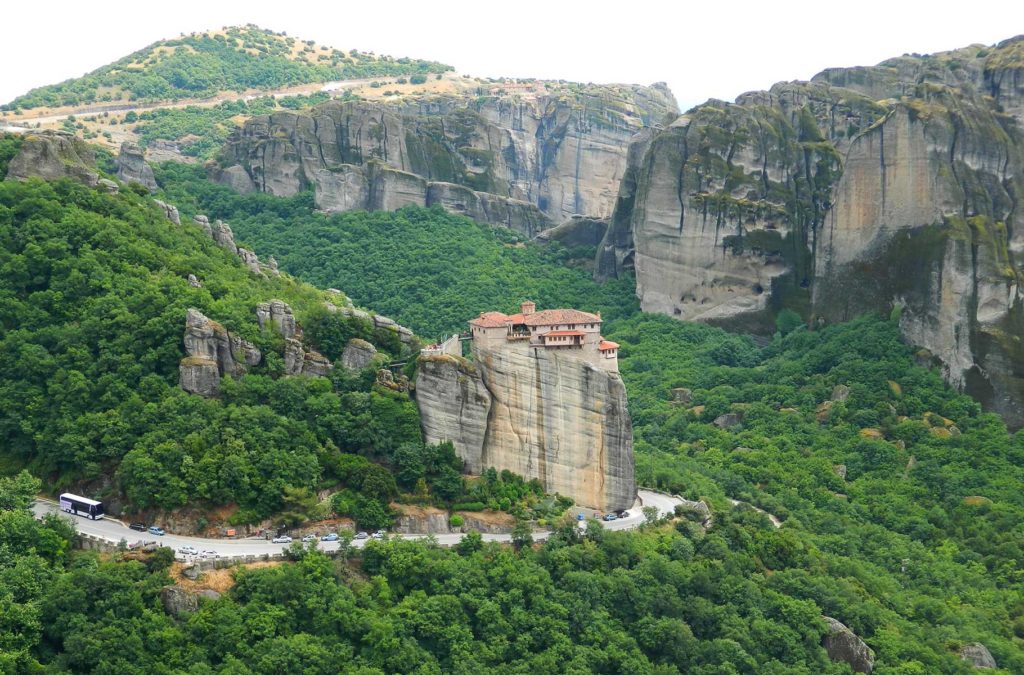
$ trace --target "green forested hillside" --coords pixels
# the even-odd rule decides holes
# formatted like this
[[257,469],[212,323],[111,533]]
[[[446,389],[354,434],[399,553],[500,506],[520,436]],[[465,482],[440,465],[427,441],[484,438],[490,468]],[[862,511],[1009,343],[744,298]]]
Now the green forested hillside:
[[[696,618],[692,606],[731,607],[737,602],[733,585],[741,578],[792,598],[810,601],[822,612],[848,623],[877,650],[881,672],[959,672],[962,667],[955,653],[961,643],[983,641],[1010,671],[1024,669],[1024,567],[1024,503],[1019,488],[1024,482],[1024,437],[1010,435],[1000,419],[945,386],[936,372],[916,366],[893,321],[870,317],[813,333],[783,320],[779,328],[789,333],[761,351],[745,338],[663,317],[639,315],[624,286],[598,288],[569,268],[549,274],[537,268],[559,260],[557,250],[508,247],[514,236],[440,213],[413,209],[396,214],[349,214],[327,218],[312,214],[309,201],[235,195],[176,168],[161,173],[161,180],[176,199],[187,199],[237,224],[236,230],[279,257],[294,272],[361,293],[402,321],[440,331],[459,327],[458,320],[485,306],[506,307],[527,296],[605,311],[607,335],[622,344],[621,361],[635,427],[640,482],[712,501],[718,525],[695,545],[706,572],[701,598],[689,598],[688,625],[715,626],[697,634],[704,640],[728,633],[726,616]],[[779,530],[750,508],[731,511],[730,498],[752,503],[782,519]],[[745,627],[743,645],[765,669],[771,648],[750,646],[751,630]],[[504,282],[497,288],[488,286],[488,269]]]
[[29,109],[44,106],[53,107],[116,101],[162,101],[208,97],[221,92],[240,92],[252,89],[275,89],[305,83],[358,78],[444,72],[452,68],[439,63],[407,58],[396,58],[328,48],[249,25],[161,41],[76,79],[35,89],[3,106],[3,110]]
[[[358,374],[338,367],[330,378],[281,378],[283,340],[275,333],[258,329],[255,306],[276,297],[289,302],[308,329],[307,342],[335,360],[351,336],[373,341],[388,359],[398,359],[406,350],[392,332],[374,330],[367,322],[324,311],[324,293],[285,277],[257,277],[190,223],[175,227],[149,199],[127,190],[115,196],[65,181],[51,183],[0,181],[0,371],[0,468],[26,467],[46,478],[51,492],[78,484],[94,496],[126,499],[128,509],[237,506],[233,521],[246,523],[284,512],[286,521],[319,513],[313,494],[318,487],[341,487],[346,498],[332,502],[335,510],[371,526],[388,524],[387,503],[399,493],[394,477],[374,461],[399,470],[405,491],[420,487],[439,503],[475,499],[480,494],[462,483],[452,449],[423,447],[416,409],[406,393],[373,385],[373,368]],[[262,349],[265,361],[239,380],[224,379],[221,398],[208,400],[182,392],[177,385],[186,310],[193,306]],[[203,285],[195,289],[186,278],[195,274]]]
[[[621,344],[621,370],[629,392],[640,482],[710,501],[714,514],[709,530],[687,519],[633,533],[605,533],[595,522],[583,537],[567,526],[545,545],[515,550],[468,539],[453,552],[422,542],[376,542],[340,561],[296,550],[294,564],[238,572],[234,588],[188,617],[171,618],[161,608],[160,589],[170,582],[167,558],[70,553],[68,529],[52,519],[38,524],[23,508],[40,487],[27,476],[0,481],[0,671],[30,672],[42,663],[59,672],[474,672],[845,673],[820,647],[824,614],[848,624],[876,651],[876,673],[967,673],[958,649],[975,640],[988,646],[1005,673],[1024,671],[1024,498],[1024,439],[915,363],[892,321],[874,316],[813,332],[790,324],[766,349],[717,329],[638,314],[625,286],[597,287],[581,269],[549,269],[566,255],[434,210],[319,217],[305,198],[240,197],[166,168],[159,176],[174,202],[230,220],[242,242],[346,291],[425,333],[461,328],[465,315],[532,296],[542,304],[606,308],[606,335]],[[424,448],[409,397],[372,385],[372,371],[323,379],[278,377],[280,339],[258,329],[252,307],[273,297],[290,302],[313,344],[335,359],[348,336],[360,334],[400,357],[401,345],[322,308],[324,294],[292,279],[254,276],[190,224],[174,226],[144,197],[128,189],[115,196],[67,182],[0,182],[0,468],[9,475],[24,467],[46,478],[48,491],[80,481],[116,493],[135,506],[237,504],[240,523],[274,513],[287,523],[315,513],[314,489],[340,488],[329,507],[370,524],[387,518],[386,501],[424,488],[440,504],[514,494],[527,501],[530,488],[513,480],[464,484],[448,447]],[[261,346],[269,361],[238,381],[225,380],[219,400],[186,395],[175,384],[187,307],[196,307]],[[756,505],[782,520],[777,529],[766,515],[729,499]]]

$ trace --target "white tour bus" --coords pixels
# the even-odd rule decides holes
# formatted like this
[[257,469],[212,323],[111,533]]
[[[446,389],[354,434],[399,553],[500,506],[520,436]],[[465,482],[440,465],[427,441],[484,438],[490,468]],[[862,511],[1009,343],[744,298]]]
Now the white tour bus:
[[95,520],[103,518],[104,512],[103,504],[101,502],[69,493],[62,493],[59,498],[59,503],[61,510],[70,513]]

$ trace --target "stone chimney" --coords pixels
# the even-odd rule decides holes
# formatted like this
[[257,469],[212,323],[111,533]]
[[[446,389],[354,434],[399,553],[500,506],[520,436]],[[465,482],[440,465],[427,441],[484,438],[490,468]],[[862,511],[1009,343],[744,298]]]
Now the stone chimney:
[[528,315],[533,314],[536,310],[536,305],[531,301],[525,301],[521,303],[521,313],[524,315]]

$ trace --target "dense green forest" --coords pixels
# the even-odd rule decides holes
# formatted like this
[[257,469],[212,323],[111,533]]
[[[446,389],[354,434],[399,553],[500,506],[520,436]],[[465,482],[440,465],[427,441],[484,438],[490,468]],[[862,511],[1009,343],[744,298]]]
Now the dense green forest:
[[[335,361],[350,338],[361,338],[378,346],[385,362],[409,354],[394,332],[375,328],[367,321],[326,311],[322,292],[286,277],[254,276],[192,224],[174,226],[147,198],[129,190],[113,196],[65,180],[50,184],[34,181],[0,182],[0,352],[8,356],[0,361],[0,466],[8,471],[23,466],[46,478],[52,491],[76,485],[101,498],[123,495],[130,510],[237,504],[234,522],[249,524],[275,513],[285,523],[334,514],[352,516],[364,527],[382,527],[390,522],[389,502],[407,492],[411,501],[443,505],[485,502],[523,515],[552,509],[535,487],[507,475],[469,485],[460,476],[462,465],[450,446],[424,447],[416,408],[407,393],[374,385],[374,365],[359,373],[336,367],[330,378],[281,378],[283,340],[275,333],[258,329],[255,305],[276,297],[288,301],[307,328],[307,342]],[[267,357],[239,380],[226,379],[217,400],[188,395],[177,386],[186,310],[192,306],[258,346]],[[314,492],[325,487],[341,489],[334,501],[318,504]],[[189,273],[201,279],[201,289],[188,284]]]
[[[285,201],[261,195],[240,196],[205,182],[189,169],[167,168],[159,177],[171,195],[228,219],[263,250],[274,253],[295,273],[325,285],[339,285],[366,302],[383,305],[399,320],[435,333],[459,328],[459,319],[484,307],[511,308],[521,297],[540,297],[542,306],[571,305],[605,311],[606,335],[622,344],[620,360],[635,425],[638,473],[641,483],[709,500],[720,514],[730,511],[730,498],[760,506],[786,523],[777,532],[752,508],[734,513],[745,534],[713,539],[746,561],[746,574],[766,574],[774,588],[813,602],[867,637],[885,663],[903,664],[898,672],[955,672],[954,646],[977,638],[1022,669],[1024,500],[1024,437],[1010,435],[1000,420],[944,385],[936,372],[916,366],[893,321],[872,317],[820,331],[809,331],[784,314],[775,342],[761,351],[748,339],[703,326],[637,314],[627,286],[594,287],[579,269],[559,268],[557,281],[541,268],[567,260],[570,252],[514,243],[515,235],[428,210],[407,209],[397,214],[315,215],[306,195]],[[497,289],[487,283],[491,277],[503,280]]]
[[[97,486],[145,508],[237,503],[239,523],[275,514],[286,523],[335,511],[368,526],[386,522],[391,499],[422,499],[443,505],[476,502],[536,517],[537,487],[508,474],[465,482],[450,446],[424,446],[409,396],[374,384],[373,372],[334,371],[330,378],[279,378],[281,338],[257,328],[254,304],[276,297],[291,303],[312,344],[333,360],[350,337],[369,339],[390,359],[405,353],[395,337],[324,308],[325,293],[291,278],[253,275],[185,219],[174,227],[146,196],[128,189],[115,196],[65,181],[0,184],[0,354],[0,473],[14,477],[0,480],[0,671],[34,672],[41,664],[59,672],[474,672],[845,673],[820,647],[824,614],[846,623],[877,652],[876,674],[967,673],[957,650],[975,640],[988,646],[1004,672],[1024,672],[1024,439],[916,363],[891,317],[871,317],[814,331],[786,319],[767,348],[714,328],[638,313],[628,284],[596,286],[567,250],[526,244],[513,234],[430,209],[334,216],[314,214],[307,194],[286,201],[263,195],[240,196],[206,183],[189,167],[163,167],[157,174],[169,198],[189,213],[199,210],[230,221],[240,241],[279,258],[282,268],[345,292],[429,336],[462,327],[467,316],[531,296],[544,306],[569,305],[605,311],[607,336],[621,344],[620,367],[630,395],[640,482],[709,501],[715,514],[708,530],[687,518],[628,534],[560,526],[543,546],[501,547],[470,537],[452,551],[424,542],[380,541],[336,559],[297,549],[292,564],[238,571],[233,589],[182,618],[167,615],[161,605],[160,590],[170,582],[168,556],[70,552],[71,531],[57,520],[34,521],[25,508],[40,486],[20,468],[46,478],[48,491],[74,484]],[[268,361],[237,380],[225,379],[218,400],[184,394],[176,384],[187,307],[196,307],[262,348]],[[324,487],[336,496],[318,505],[311,495]],[[783,521],[775,528],[765,514],[731,499],[757,506]]]
[[[0,655],[8,669],[37,661],[76,672],[416,672],[849,673],[846,666],[829,662],[820,644],[823,614],[839,618],[865,638],[877,654],[876,673],[968,673],[956,650],[967,642],[982,641],[1008,674],[1024,668],[1020,551],[1020,440],[1008,437],[1002,424],[913,364],[892,323],[874,317],[815,333],[796,331],[760,353],[742,338],[664,318],[640,317],[621,322],[613,335],[623,342],[623,371],[633,397],[642,478],[710,499],[716,510],[710,530],[686,519],[634,533],[612,533],[591,522],[584,537],[569,525],[540,547],[507,548],[469,538],[451,551],[424,542],[380,541],[332,560],[317,552],[293,551],[294,564],[236,572],[236,585],[220,599],[201,602],[197,612],[175,620],[161,610],[160,589],[170,582],[165,556],[119,562],[89,553],[68,554],[68,531],[57,521],[34,522],[22,509],[36,489],[26,477],[0,482],[0,575],[19,583],[0,584],[4,620],[0,627]],[[892,440],[861,439],[859,423],[869,420],[919,458],[910,470]],[[932,411],[950,415],[961,434],[941,439],[922,418]],[[726,494],[762,504],[785,519],[780,529],[751,508],[729,508]],[[744,417],[726,431],[708,423],[709,417],[738,404]],[[821,420],[817,411],[839,382],[851,389],[845,402],[834,403]],[[687,386],[701,411],[670,401],[669,387]],[[832,469],[840,460],[848,466],[845,482]],[[958,474],[959,487],[934,482]]]
[[316,48],[311,41],[304,43],[294,38],[249,26],[228,28],[224,32],[195,34],[158,42],[79,78],[34,89],[0,108],[10,110],[76,105],[123,100],[147,102],[209,97],[221,92],[240,92],[252,89],[275,89],[300,84],[347,79],[446,72],[452,67],[429,61],[373,55],[353,50],[345,52],[336,49]]
[[343,289],[351,298],[390,316],[401,314],[403,323],[428,339],[467,329],[466,322],[481,312],[493,310],[511,311],[523,298],[533,299],[540,308],[578,307],[601,312],[606,320],[629,316],[639,311],[631,278],[600,285],[593,282],[588,269],[566,265],[580,257],[591,259],[593,251],[573,251],[556,244],[545,246],[526,244],[521,236],[508,229],[480,224],[438,208],[405,208],[398,212],[353,212],[328,216],[314,212],[311,192],[284,199],[262,194],[241,195],[226,187],[206,181],[202,168],[166,162],[155,169],[166,199],[189,213],[204,213],[230,223],[235,233],[267,254],[273,254],[281,266],[313,284]]

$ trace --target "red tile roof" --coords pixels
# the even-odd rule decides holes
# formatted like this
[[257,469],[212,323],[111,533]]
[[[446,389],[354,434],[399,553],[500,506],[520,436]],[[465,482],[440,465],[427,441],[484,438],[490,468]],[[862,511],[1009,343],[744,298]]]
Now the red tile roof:
[[594,314],[588,313],[573,309],[549,309],[535,312],[522,317],[522,322],[529,326],[541,326],[565,324],[601,323],[601,319]]
[[569,330],[562,330],[558,331],[550,331],[541,335],[540,337],[544,338],[556,336],[563,337],[573,337],[571,336],[581,337],[585,335],[585,333],[581,331]]
[[469,321],[469,324],[485,328],[495,328],[505,326],[508,322],[509,317],[500,312],[484,312],[478,317]]
[[618,349],[620,345],[615,342],[602,339],[599,345],[599,350],[602,351],[609,350]]
[[471,325],[487,328],[494,328],[509,324],[524,324],[528,326],[545,326],[567,324],[600,324],[601,320],[597,315],[573,309],[549,309],[535,312],[525,315],[521,313],[510,315],[495,311],[483,313],[478,317],[469,321]]

